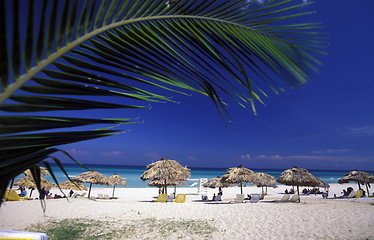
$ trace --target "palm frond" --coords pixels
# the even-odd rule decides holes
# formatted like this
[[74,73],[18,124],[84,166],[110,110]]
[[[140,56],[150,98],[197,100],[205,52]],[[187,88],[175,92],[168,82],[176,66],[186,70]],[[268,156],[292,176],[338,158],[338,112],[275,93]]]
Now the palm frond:
[[[167,92],[186,94],[192,91],[209,96],[221,114],[226,115],[225,98],[232,99],[242,106],[255,109],[255,101],[262,102],[261,96],[267,96],[267,89],[276,92],[284,91],[284,83],[296,89],[308,82],[320,64],[315,56],[323,52],[324,43],[317,31],[320,26],[314,23],[294,23],[292,19],[307,16],[313,12],[303,12],[309,4],[293,0],[273,0],[260,4],[255,1],[243,1],[221,0],[213,1],[191,0],[170,1],[158,0],[145,1],[135,0],[86,0],[82,1],[15,0],[0,2],[0,79],[2,91],[0,95],[0,111],[18,113],[99,109],[145,109],[148,102],[172,102]],[[28,168],[48,157],[50,153],[49,149],[55,146],[116,134],[122,130],[62,131],[60,129],[99,124],[122,124],[132,122],[132,119],[99,119],[71,118],[52,116],[32,116],[26,115],[0,116],[0,131],[2,135],[0,153],[0,182],[6,183],[23,169]],[[27,160],[24,156],[33,156]],[[14,169],[9,171],[4,168]]]

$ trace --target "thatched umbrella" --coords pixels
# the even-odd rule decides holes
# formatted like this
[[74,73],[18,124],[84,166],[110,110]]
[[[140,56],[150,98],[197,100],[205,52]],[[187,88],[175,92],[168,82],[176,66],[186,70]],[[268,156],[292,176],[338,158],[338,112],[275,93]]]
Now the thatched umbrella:
[[[49,175],[49,174],[48,170],[44,167],[40,167],[39,165],[41,175],[44,176]],[[31,171],[28,169],[24,171],[23,174],[25,174],[27,176],[32,176]],[[11,189],[14,184],[14,177],[11,182],[11,183],[10,187]]]
[[232,185],[233,184],[231,184],[227,182],[223,182],[221,177],[217,176],[217,177],[209,179],[206,183],[203,184],[203,187],[214,188],[219,188],[228,187]]
[[370,186],[369,184],[374,182],[374,176],[366,172],[355,170],[353,171],[349,172],[344,176],[338,180],[338,183],[342,184],[343,183],[347,183],[351,181],[357,182],[358,184],[359,189],[361,189],[360,183],[361,184],[366,185],[368,196],[369,194],[369,190],[368,186]]
[[[150,186],[154,187],[158,187],[160,188],[165,186],[165,182],[164,180],[154,179],[155,180],[151,180],[147,182],[147,185]],[[179,186],[180,184],[180,182],[178,181],[169,179],[169,180],[166,181],[166,185],[169,186]]]
[[[40,167],[39,166],[41,175],[45,176],[49,175],[49,174],[48,170],[44,167]],[[28,169],[23,172],[26,176],[30,176],[32,175],[30,170]]]
[[251,170],[240,165],[240,166],[232,168],[227,169],[227,171],[228,173],[222,176],[222,182],[233,183],[240,183],[241,194],[243,194],[242,183],[245,182],[250,182],[252,181],[254,176],[254,172]]
[[190,176],[190,171],[188,168],[184,167],[174,160],[170,160],[165,158],[160,158],[162,159],[151,164],[147,165],[147,170],[141,175],[140,179],[144,181],[149,180],[159,180],[163,183],[162,187],[165,189],[165,193],[167,193],[167,186],[175,185],[169,183],[173,183],[177,181],[183,181],[187,180]]
[[[36,189],[36,184],[33,177],[31,175],[27,175],[29,176],[26,176],[17,180],[14,184],[16,186],[23,186],[27,188],[31,188],[30,197],[35,187]],[[56,186],[55,184],[42,177],[40,178],[41,182],[41,188],[50,189],[55,186]]]
[[108,185],[113,186],[113,189],[112,198],[114,198],[114,193],[116,185],[119,185],[126,186],[127,184],[126,180],[122,178],[119,174],[115,173],[117,174],[114,174],[108,177]]
[[88,198],[90,197],[91,187],[92,189],[92,184],[100,184],[107,185],[108,183],[106,176],[94,170],[90,170],[92,171],[85,172],[83,173],[78,175],[72,179],[75,182],[81,182],[90,183]]
[[66,189],[82,191],[86,191],[87,189],[82,183],[69,181],[65,181],[65,182],[59,184],[60,188],[62,189]]
[[269,186],[274,187],[276,182],[276,179],[272,176],[268,174],[262,172],[258,172],[257,174],[256,172],[251,183],[255,184],[258,187],[262,187],[262,193],[264,196],[264,187],[266,187],[266,191],[265,194],[267,194],[267,187]]
[[303,186],[316,187],[320,186],[322,184],[321,180],[310,173],[305,169],[302,168],[292,167],[292,169],[288,169],[282,172],[280,176],[277,180],[277,182],[278,182],[285,185],[297,186],[298,201],[300,202],[299,186]]

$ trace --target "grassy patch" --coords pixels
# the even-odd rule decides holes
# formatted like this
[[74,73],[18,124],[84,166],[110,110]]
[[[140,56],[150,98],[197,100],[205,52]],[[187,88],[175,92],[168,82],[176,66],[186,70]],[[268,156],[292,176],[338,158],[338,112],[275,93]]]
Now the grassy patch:
[[196,220],[157,219],[153,218],[146,218],[148,219],[134,220],[109,221],[107,220],[80,219],[67,219],[59,221],[51,221],[44,224],[40,224],[34,225],[25,230],[27,231],[44,232],[48,235],[49,239],[54,240],[99,239],[161,239],[181,239],[210,238],[214,232],[218,231],[211,222]]

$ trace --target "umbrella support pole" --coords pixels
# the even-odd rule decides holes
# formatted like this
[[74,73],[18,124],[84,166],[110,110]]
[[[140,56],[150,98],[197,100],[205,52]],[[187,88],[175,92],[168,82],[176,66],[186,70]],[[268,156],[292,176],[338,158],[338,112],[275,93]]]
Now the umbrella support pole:
[[371,195],[369,193],[368,183],[366,183],[367,192],[367,196]]
[[91,182],[90,184],[88,196],[89,199],[90,197],[90,195],[92,184]]
[[240,182],[241,194],[243,194],[242,182]]
[[115,186],[117,185],[114,185],[112,194],[112,198],[114,198]]
[[297,186],[297,190],[298,198],[298,202],[300,202],[300,197],[299,190],[299,186]]
[[14,183],[14,179],[16,178],[12,178],[10,185],[10,187],[8,188],[12,189]]
[[361,190],[360,182],[358,180],[357,184],[358,183],[359,190]]

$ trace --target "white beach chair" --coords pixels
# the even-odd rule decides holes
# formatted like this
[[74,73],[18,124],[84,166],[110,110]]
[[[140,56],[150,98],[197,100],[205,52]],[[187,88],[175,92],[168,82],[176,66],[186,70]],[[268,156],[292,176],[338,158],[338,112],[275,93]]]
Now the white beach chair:
[[354,198],[355,197],[356,191],[351,191],[349,195],[348,194],[348,198]]
[[299,195],[298,194],[294,194],[290,199],[289,202],[297,202],[299,199]]
[[244,199],[244,194],[237,194],[235,199],[234,200],[235,203],[243,203]]
[[97,199],[104,199],[103,194],[99,193]]
[[105,194],[104,197],[104,199],[109,200],[110,200],[110,196],[107,194]]
[[15,239],[23,239],[27,240],[31,239],[36,240],[48,240],[48,236],[44,233],[36,232],[15,231],[13,230],[4,230],[0,231],[0,239],[8,239],[6,240]]
[[173,202],[174,198],[174,194],[170,194],[169,193],[167,202]]
[[201,195],[201,200],[204,201],[208,201],[208,199],[207,195]]
[[260,194],[252,194],[251,196],[250,203],[256,203],[260,200],[261,196]]
[[222,195],[217,195],[215,199],[215,201],[222,201]]
[[284,194],[280,200],[278,201],[282,202],[286,202],[289,201],[290,197],[290,194]]

